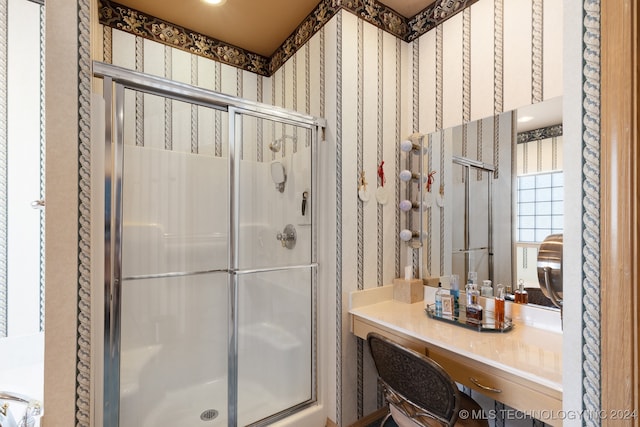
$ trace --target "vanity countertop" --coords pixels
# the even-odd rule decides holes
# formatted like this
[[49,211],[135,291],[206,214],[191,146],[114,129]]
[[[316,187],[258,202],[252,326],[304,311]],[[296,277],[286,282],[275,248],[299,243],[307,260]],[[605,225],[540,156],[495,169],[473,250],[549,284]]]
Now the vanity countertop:
[[424,309],[424,302],[408,304],[391,299],[349,310],[352,315],[374,322],[418,340],[478,361],[561,392],[562,388],[562,334],[525,325],[521,323],[515,323],[513,329],[507,332],[479,332],[429,318]]
[[[507,332],[480,332],[437,320],[426,316],[424,301],[411,304],[393,300],[390,288],[386,286],[372,292],[360,291],[352,293],[350,303],[351,326],[354,334],[364,339],[368,332],[376,331],[418,350],[423,349],[446,369],[456,381],[475,389],[522,411],[558,410],[562,409],[562,333],[532,326],[516,319],[513,328]],[[484,384],[491,384],[490,388],[478,384],[477,379]],[[544,421],[551,424],[556,422]]]

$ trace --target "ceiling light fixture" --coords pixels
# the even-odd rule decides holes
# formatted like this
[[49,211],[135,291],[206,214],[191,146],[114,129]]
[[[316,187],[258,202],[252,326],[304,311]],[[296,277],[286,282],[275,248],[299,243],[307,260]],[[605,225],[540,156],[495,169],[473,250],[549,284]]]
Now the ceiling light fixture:
[[220,6],[227,2],[225,1],[227,0],[202,0],[206,3],[211,5]]
[[531,116],[525,116],[518,118],[517,122],[522,123],[528,122],[534,119],[533,118],[532,116]]

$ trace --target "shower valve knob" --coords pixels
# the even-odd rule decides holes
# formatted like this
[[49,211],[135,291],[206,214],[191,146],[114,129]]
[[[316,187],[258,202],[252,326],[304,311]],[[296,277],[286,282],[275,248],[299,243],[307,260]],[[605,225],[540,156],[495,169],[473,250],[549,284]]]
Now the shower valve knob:
[[295,246],[297,238],[297,234],[295,228],[292,224],[287,224],[282,232],[277,233],[276,238],[278,240],[281,242],[283,248],[291,249]]

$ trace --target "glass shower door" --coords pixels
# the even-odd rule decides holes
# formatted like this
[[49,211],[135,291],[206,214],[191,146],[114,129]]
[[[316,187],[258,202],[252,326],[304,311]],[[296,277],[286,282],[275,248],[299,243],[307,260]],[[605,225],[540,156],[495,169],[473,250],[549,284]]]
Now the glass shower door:
[[312,129],[305,127],[246,114],[237,114],[235,122],[235,152],[239,159],[237,175],[237,246],[234,255],[237,298],[238,394],[238,425],[266,425],[298,408],[315,400],[314,320],[315,294],[315,229],[312,199],[315,181],[312,167],[315,154]]
[[[210,426],[227,426],[228,357],[227,344],[229,311],[228,306],[228,159],[227,150],[216,150],[211,131],[216,132],[216,122],[227,124],[227,113],[158,96],[125,90],[122,165],[122,284],[120,380],[120,426],[152,427],[167,424],[196,427],[206,420]],[[144,116],[142,124],[135,119],[141,105]],[[194,130],[190,124],[197,117],[199,126]]]
[[94,62],[94,72],[104,78],[105,116],[104,305],[104,327],[103,423],[104,427],[176,425],[187,427],[204,425],[236,427],[268,425],[316,402],[316,234],[314,218],[316,143],[322,120]]

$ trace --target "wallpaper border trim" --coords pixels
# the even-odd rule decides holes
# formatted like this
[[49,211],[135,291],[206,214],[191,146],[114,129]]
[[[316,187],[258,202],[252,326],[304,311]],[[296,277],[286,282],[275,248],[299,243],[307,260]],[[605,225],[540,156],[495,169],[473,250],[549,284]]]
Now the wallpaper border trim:
[[7,154],[8,146],[8,103],[7,99],[8,83],[7,78],[8,72],[7,67],[8,45],[7,41],[8,25],[8,0],[0,0],[0,201],[0,222],[3,226],[0,226],[0,338],[8,336],[8,328],[7,321],[8,307],[7,258],[8,252],[7,231],[7,213],[8,209],[7,194],[7,179],[8,159]]
[[409,19],[376,0],[321,0],[316,7],[270,57],[264,56],[171,23],[109,0],[98,0],[98,8],[99,24],[120,30],[213,60],[267,77],[271,76],[300,49],[339,11],[343,9],[363,20],[407,42],[411,42],[479,0],[437,0],[431,5]]
[[78,80],[78,201],[78,285],[77,307],[78,312],[77,327],[76,374],[76,427],[89,427],[91,423],[91,289],[91,128],[91,91],[92,87],[91,46],[91,13],[90,0],[78,0],[77,7],[78,54],[77,52]]
[[528,131],[520,132],[517,135],[517,143],[519,144],[539,140],[557,137],[562,136],[563,132],[563,124],[558,124]]
[[[584,323],[582,339],[582,395],[583,409],[595,414],[601,410],[601,358],[600,277],[600,117],[601,110],[600,93],[600,78],[601,0],[583,0],[582,64],[582,103],[583,107],[582,128],[582,240],[582,319]],[[585,425],[598,425],[598,420],[586,419]]]

